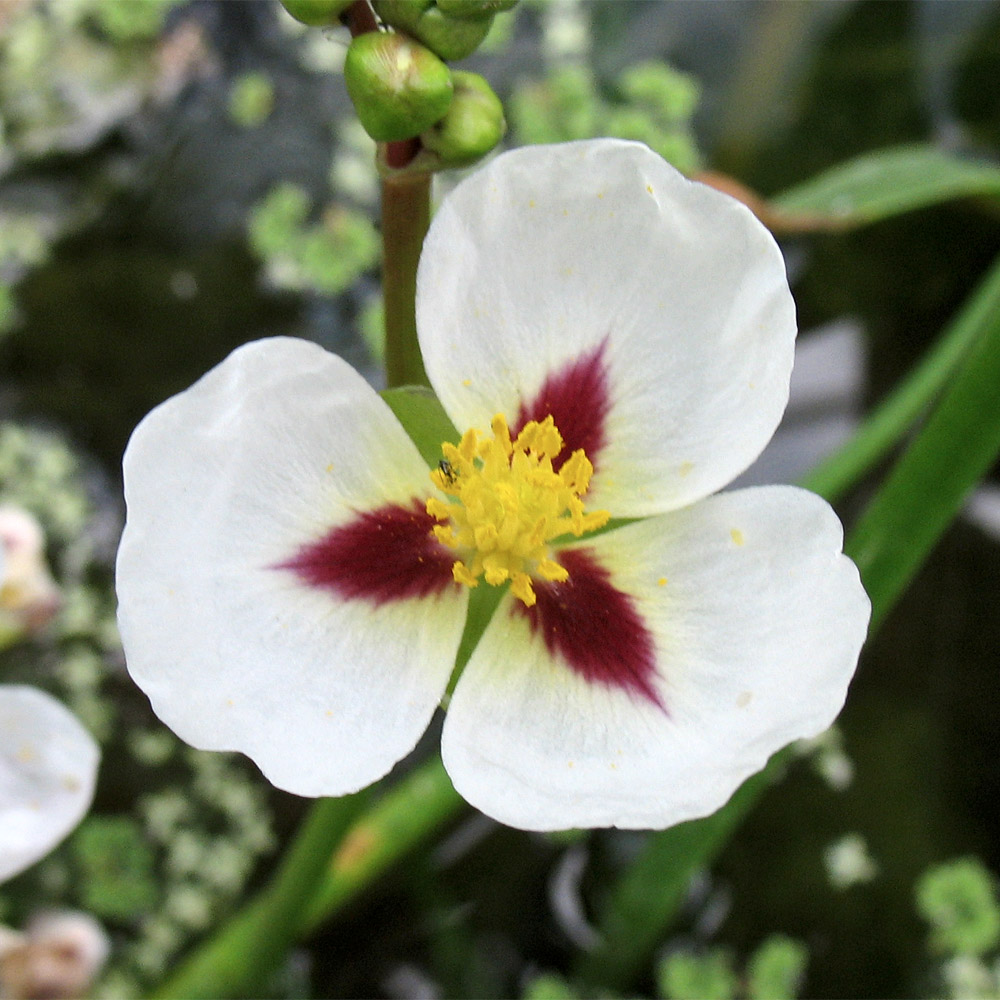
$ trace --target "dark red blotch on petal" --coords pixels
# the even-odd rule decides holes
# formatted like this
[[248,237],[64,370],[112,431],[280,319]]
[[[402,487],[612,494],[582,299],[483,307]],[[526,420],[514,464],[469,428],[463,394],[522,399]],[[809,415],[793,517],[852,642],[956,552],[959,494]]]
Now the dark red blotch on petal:
[[430,533],[437,520],[427,514],[421,501],[414,499],[410,506],[390,505],[357,514],[351,521],[332,530],[322,538],[306,545],[290,559],[274,568],[292,571],[307,585],[332,592],[344,599],[368,600],[377,605],[396,600],[434,595],[455,584],[452,575],[454,556]]
[[610,408],[607,362],[604,357],[607,342],[606,338],[596,348],[549,375],[533,400],[523,403],[512,431],[513,438],[530,421],[542,421],[550,414],[564,441],[564,447],[552,464],[556,471],[577,449],[582,449],[596,470],[599,463],[599,454],[606,442],[606,421]]
[[654,686],[655,657],[653,640],[631,598],[613,585],[609,573],[588,549],[570,549],[559,553],[559,561],[570,574],[565,582],[532,581],[537,599],[535,606],[529,607],[517,600],[515,609],[527,617],[534,632],[540,633],[550,654],[561,658],[571,670],[589,682],[620,689],[646,699],[666,711],[659,694]]

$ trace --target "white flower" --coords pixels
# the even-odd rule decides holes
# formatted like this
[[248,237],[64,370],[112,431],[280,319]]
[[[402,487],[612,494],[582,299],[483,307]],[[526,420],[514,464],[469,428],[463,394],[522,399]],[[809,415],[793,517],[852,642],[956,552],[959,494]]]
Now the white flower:
[[79,823],[91,804],[100,752],[93,739],[71,712],[48,694],[29,686],[3,685],[0,689],[0,882],[14,876],[47,854]]
[[442,756],[457,789],[483,812],[527,830],[582,826],[661,827],[710,813],[781,746],[827,728],[842,705],[866,630],[870,607],[852,563],[842,555],[842,527],[824,500],[796,488],[767,487],[714,495],[757,457],[779,422],[787,397],[795,333],[794,309],[778,247],[749,211],[732,199],[687,180],[638,143],[603,140],[510,151],[459,185],[441,207],[427,236],[418,277],[417,326],[428,375],[448,415],[465,435],[432,473],[385,404],[346,363],[309,343],[281,338],[249,344],[142,421],[124,457],[128,520],[118,560],[120,623],[130,670],[165,723],[198,748],[243,751],[280,787],[305,795],[345,794],[378,779],[414,746],[446,689],[462,636],[471,585],[508,587],[455,687],[444,726]]

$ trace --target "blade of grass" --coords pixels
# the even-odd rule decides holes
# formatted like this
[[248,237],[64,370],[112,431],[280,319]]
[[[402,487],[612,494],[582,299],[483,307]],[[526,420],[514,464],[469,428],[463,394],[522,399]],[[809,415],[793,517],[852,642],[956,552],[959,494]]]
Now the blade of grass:
[[873,621],[880,621],[892,607],[950,523],[962,509],[970,492],[987,472],[1000,452],[1000,309],[981,315],[982,333],[971,346],[953,380],[940,401],[857,522],[848,541],[847,550],[858,565],[873,605]]
[[970,347],[987,327],[991,316],[1000,315],[1000,259],[998,259],[970,298],[910,373],[862,423],[848,443],[814,468],[800,484],[834,502],[841,497],[881,460],[906,434],[939,394]]

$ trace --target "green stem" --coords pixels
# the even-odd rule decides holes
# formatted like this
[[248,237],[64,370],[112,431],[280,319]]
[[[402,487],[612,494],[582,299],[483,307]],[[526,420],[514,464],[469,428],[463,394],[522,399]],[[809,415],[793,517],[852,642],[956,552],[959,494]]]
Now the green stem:
[[303,903],[309,899],[329,862],[331,852],[364,807],[368,796],[367,791],[336,799],[320,799],[314,804],[269,884],[234,916],[218,934],[197,950],[159,987],[154,996],[161,998],[202,998],[267,994],[268,982],[300,935]]
[[[385,354],[387,381],[389,388],[404,385],[429,385],[417,339],[415,311],[416,273],[423,242],[430,220],[431,175],[419,172],[409,173],[402,172],[384,177],[382,183],[382,230],[384,251],[382,279],[385,317]],[[394,149],[397,144],[389,144],[385,157],[391,167],[395,153],[405,156],[407,151]]]
[[355,898],[388,868],[455,819],[466,805],[454,789],[439,758],[433,758],[417,769],[398,785],[387,792],[352,828],[335,856],[331,859],[305,908],[301,927],[306,932],[311,931]]

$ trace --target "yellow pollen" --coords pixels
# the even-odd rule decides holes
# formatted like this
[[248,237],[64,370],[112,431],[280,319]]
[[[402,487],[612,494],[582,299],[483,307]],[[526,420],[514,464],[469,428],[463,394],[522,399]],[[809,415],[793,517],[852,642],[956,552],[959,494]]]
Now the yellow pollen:
[[442,444],[443,461],[429,474],[436,487],[452,499],[447,501],[434,497],[427,500],[426,511],[440,522],[432,529],[438,540],[461,556],[452,566],[455,581],[474,588],[482,576],[489,585],[501,585],[509,580],[513,594],[529,607],[537,602],[531,579],[561,582],[568,578],[568,571],[552,557],[550,542],[567,533],[577,537],[601,527],[611,518],[608,511],[585,512],[581,498],[587,491],[594,468],[582,449],[573,452],[556,473],[552,465],[564,444],[551,416],[527,423],[513,442],[505,417],[500,413],[492,419],[492,438],[481,437],[475,429],[466,432],[457,447],[449,443]]

